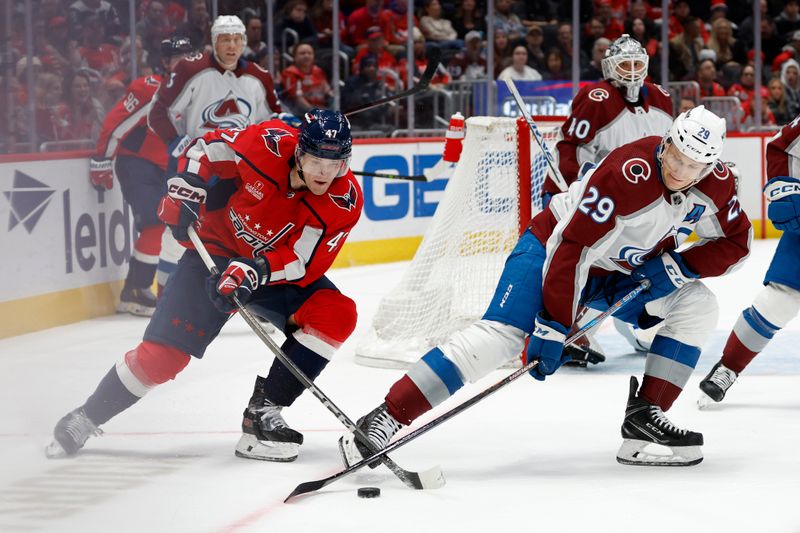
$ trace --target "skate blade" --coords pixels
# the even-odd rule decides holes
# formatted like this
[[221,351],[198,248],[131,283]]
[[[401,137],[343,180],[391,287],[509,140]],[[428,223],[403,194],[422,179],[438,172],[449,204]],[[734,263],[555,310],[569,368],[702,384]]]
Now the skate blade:
[[[339,450],[345,469],[363,460],[364,458],[358,450],[355,443],[355,436],[351,432],[339,438]],[[374,469],[381,464],[381,460],[376,460],[369,464],[369,468]]]
[[[621,464],[639,466],[656,466],[679,467],[699,464],[703,459],[702,451],[700,446],[678,446],[672,447],[655,445],[649,442],[630,439],[624,439],[622,444],[617,454],[617,461]],[[671,452],[667,454],[655,453],[654,447]]]
[[697,406],[699,410],[703,410],[713,406],[717,403],[710,397],[706,394],[701,392],[701,394],[697,401]]
[[61,445],[58,441],[54,440],[45,447],[45,454],[47,458],[51,459],[55,459],[67,457],[69,455],[66,451]]
[[291,462],[297,459],[299,451],[299,445],[296,443],[286,443],[270,441],[260,441],[255,436],[248,434],[243,434],[237,444],[235,450],[235,455],[242,458],[259,460],[277,462]]
[[117,313],[127,313],[136,316],[147,317],[151,317],[154,313],[156,307],[150,307],[135,303],[131,302],[120,302],[117,306]]

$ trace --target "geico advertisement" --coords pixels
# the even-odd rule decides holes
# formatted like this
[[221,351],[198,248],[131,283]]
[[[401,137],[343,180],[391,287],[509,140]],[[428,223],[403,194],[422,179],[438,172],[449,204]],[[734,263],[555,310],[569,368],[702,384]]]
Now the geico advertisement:
[[[439,179],[428,182],[409,181],[372,177],[360,177],[364,195],[364,207],[361,219],[348,238],[348,242],[423,235],[443,194],[447,179]],[[432,167],[440,160],[443,146],[442,142],[428,142],[387,144],[381,143],[371,144],[366,141],[354,144],[351,168],[359,171],[398,174],[404,176],[421,175],[426,168]]]
[[86,158],[68,160],[9,163],[0,164],[0,188],[3,197],[0,201],[0,247],[3,251],[3,259],[0,263],[0,279],[6,280],[0,287],[0,302],[56,291],[75,288],[123,278],[132,249],[133,217],[128,205],[123,203],[118,184],[109,192],[97,193],[88,181],[88,164]]

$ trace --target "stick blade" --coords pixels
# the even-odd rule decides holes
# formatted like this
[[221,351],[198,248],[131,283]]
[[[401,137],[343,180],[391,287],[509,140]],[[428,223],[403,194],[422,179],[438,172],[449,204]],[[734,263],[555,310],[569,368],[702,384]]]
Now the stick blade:
[[285,498],[284,503],[288,503],[290,499],[312,492],[314,492],[326,486],[329,478],[325,478],[325,479],[309,481],[301,483],[295,487],[295,489]]

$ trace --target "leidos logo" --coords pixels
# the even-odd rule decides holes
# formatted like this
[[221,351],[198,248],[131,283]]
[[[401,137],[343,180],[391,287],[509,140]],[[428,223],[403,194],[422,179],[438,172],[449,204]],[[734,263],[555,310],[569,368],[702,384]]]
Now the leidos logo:
[[12,190],[3,192],[11,207],[9,218],[8,232],[12,230],[21,223],[30,235],[50,202],[55,191],[47,185],[35,179],[20,171],[15,170]]

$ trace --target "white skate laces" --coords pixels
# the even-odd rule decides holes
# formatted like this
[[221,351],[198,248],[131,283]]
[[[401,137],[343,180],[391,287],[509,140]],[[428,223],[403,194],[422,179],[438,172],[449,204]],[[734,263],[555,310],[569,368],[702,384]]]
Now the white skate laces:
[[260,423],[263,431],[272,431],[279,428],[284,428],[291,429],[282,417],[281,413],[283,406],[275,405],[268,401],[265,401],[265,405],[263,407],[252,410],[259,415]]
[[714,371],[712,375],[708,379],[724,391],[730,388],[737,378],[737,374],[723,365],[721,363]]
[[383,449],[402,426],[384,407],[373,417],[368,426],[367,435],[371,443],[378,449]]
[[663,428],[667,430],[678,434],[682,436],[688,434],[687,430],[677,427],[668,419],[659,406],[655,405],[650,406],[650,411],[652,419]]

